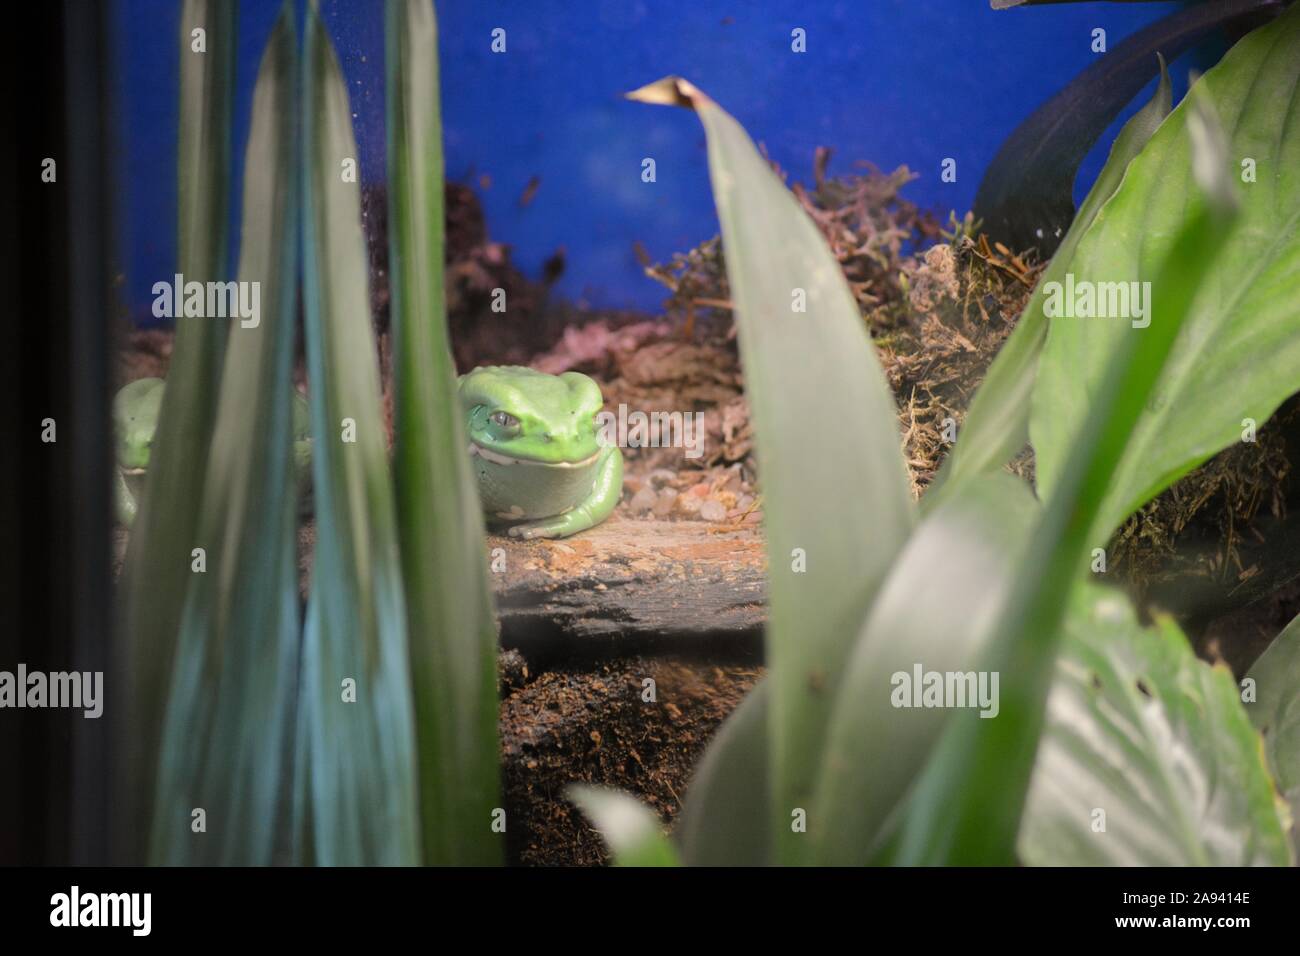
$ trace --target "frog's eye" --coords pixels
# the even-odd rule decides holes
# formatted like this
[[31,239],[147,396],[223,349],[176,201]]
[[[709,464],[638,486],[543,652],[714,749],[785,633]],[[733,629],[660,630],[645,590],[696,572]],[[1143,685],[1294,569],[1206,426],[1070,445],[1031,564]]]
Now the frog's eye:
[[504,428],[515,428],[519,426],[519,420],[505,411],[498,410],[490,415],[490,421],[497,426]]

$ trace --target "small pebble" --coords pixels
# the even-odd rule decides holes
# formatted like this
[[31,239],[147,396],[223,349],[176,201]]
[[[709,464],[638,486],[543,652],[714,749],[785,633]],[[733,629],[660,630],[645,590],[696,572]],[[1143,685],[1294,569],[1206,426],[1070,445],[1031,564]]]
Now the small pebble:
[[631,510],[635,513],[639,513],[650,511],[655,505],[657,500],[657,496],[654,490],[649,487],[643,487],[633,495],[630,504]]
[[725,520],[726,516],[726,510],[724,505],[719,501],[715,499],[709,499],[702,503],[699,510],[699,515],[701,519],[712,522],[719,522]]
[[653,507],[653,512],[656,516],[661,518],[665,517],[671,513],[675,504],[678,494],[677,490],[672,488],[664,488],[659,491],[658,496]]
[[657,468],[649,472],[646,478],[651,486],[659,487],[670,484],[675,481],[677,477],[676,473],[671,470],[662,468]]

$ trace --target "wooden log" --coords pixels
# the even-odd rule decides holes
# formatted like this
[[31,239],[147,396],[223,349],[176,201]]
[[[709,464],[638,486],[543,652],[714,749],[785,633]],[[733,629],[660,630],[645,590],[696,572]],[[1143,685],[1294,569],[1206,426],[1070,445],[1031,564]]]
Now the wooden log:
[[633,643],[640,639],[666,641],[681,647],[697,639],[732,637],[756,649],[766,617],[766,561],[762,538],[756,524],[735,525],[704,522],[625,518],[617,514],[599,526],[570,539],[522,541],[497,534],[488,537],[489,562],[499,571],[492,576],[504,646],[535,650],[540,642],[581,653],[582,643],[605,637]]
[[[761,636],[766,617],[766,556],[757,520],[738,525],[685,520],[635,519],[616,515],[600,525],[569,539],[524,541],[501,535],[488,535],[489,564],[502,570],[490,575],[497,606],[502,645],[544,658],[598,652],[602,643],[617,652],[718,650],[747,657],[761,654]],[[305,602],[315,537],[314,521],[299,528],[300,595]],[[114,535],[114,575],[119,571],[128,533],[119,528]]]

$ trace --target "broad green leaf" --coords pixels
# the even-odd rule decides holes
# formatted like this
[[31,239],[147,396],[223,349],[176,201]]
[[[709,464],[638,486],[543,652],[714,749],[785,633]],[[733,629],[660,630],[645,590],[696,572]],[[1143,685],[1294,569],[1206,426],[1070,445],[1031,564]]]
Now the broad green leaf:
[[579,806],[603,837],[616,866],[641,867],[679,866],[676,850],[664,832],[658,816],[632,796],[602,787],[575,785],[568,788],[569,799]]
[[1201,287],[1201,281],[1227,238],[1234,218],[1228,169],[1218,163],[1225,140],[1208,104],[1193,91],[1198,181],[1206,191],[1192,190],[1188,213],[1155,276],[1163,294],[1154,301],[1150,327],[1134,330],[1123,339],[1089,413],[1072,440],[1072,452],[1063,477],[1046,507],[999,622],[982,670],[1000,675],[1000,708],[997,720],[951,720],[909,807],[894,859],[899,862],[934,864],[1008,864],[1014,861],[1014,848],[1053,671],[1065,601],[1091,549],[1091,531],[1108,492],[1114,468],[1121,459]]
[[[206,572],[193,575],[183,615],[163,733],[151,845],[153,863],[268,865],[287,796],[285,758],[291,738],[299,633],[291,410],[297,272],[296,167],[296,53],[291,9],[286,5],[271,36],[258,73],[245,164],[239,282],[259,286],[261,313],[256,327],[234,327],[228,342],[196,540],[205,550]],[[195,807],[204,809],[209,837],[195,836],[191,814]]]
[[377,358],[369,311],[368,260],[360,224],[359,185],[340,176],[342,160],[357,157],[346,86],[332,46],[313,4],[307,13],[304,61],[304,185],[303,196],[305,324],[312,419],[316,546],[303,648],[298,749],[297,832],[302,860],[326,865],[413,864],[420,859],[413,708],[397,535],[380,400]]
[[1062,281],[1077,246],[1103,206],[1117,190],[1131,161],[1136,157],[1171,110],[1171,83],[1160,57],[1160,82],[1152,99],[1128,121],[1117,136],[1106,163],[1077,214],[1011,335],[1005,341],[971,403],[957,442],[925,498],[927,508],[938,502],[941,490],[972,476],[1000,469],[1026,445],[1029,437],[1030,401],[1047,328],[1042,288],[1049,283]]
[[1292,820],[1291,838],[1296,855],[1300,857],[1300,616],[1289,624],[1251,668],[1247,676],[1255,682],[1255,700],[1247,702],[1246,707],[1255,726],[1262,735],[1269,768],[1278,788],[1289,804]]
[[695,769],[674,833],[684,861],[690,866],[760,866],[770,862],[770,833],[768,735],[769,682],[765,679],[756,685],[717,731]]
[[[923,674],[974,673],[1008,594],[1038,508],[1031,493],[1018,478],[994,473],[968,483],[922,522],[900,555],[865,621],[840,685],[828,731],[824,757],[808,829],[819,864],[854,865],[868,863],[887,822],[924,766],[950,715],[948,709],[911,706],[911,687],[920,695]],[[982,720],[972,685],[967,709],[950,719]]]
[[[1119,593],[1092,585],[1077,589],[1064,625],[1065,635],[1048,704],[1047,723],[1037,758],[1018,844],[1021,861],[1034,865],[1233,866],[1290,864],[1290,850],[1257,735],[1242,705],[1239,688],[1228,669],[1200,662],[1176,624],[1164,617],[1147,629],[1141,626],[1129,601]],[[1286,691],[1293,703],[1297,698],[1294,681]]]
[[501,838],[491,830],[492,810],[501,805],[497,732],[496,628],[487,576],[483,520],[468,461],[445,316],[443,178],[436,24],[430,0],[389,0],[386,10],[391,315],[394,339],[395,437],[394,465],[416,721],[424,862],[432,864],[481,864],[501,862]]
[[1130,34],[1112,46],[1020,124],[1002,144],[981,181],[974,204],[974,213],[990,236],[1018,250],[1035,247],[1043,257],[1053,253],[1074,216],[1073,188],[1081,161],[1112,121],[1157,71],[1156,54],[1173,60],[1221,27],[1258,15],[1261,0],[1222,0],[1216,3],[1184,7]]
[[[192,580],[190,553],[198,544],[199,507],[216,410],[228,321],[199,317],[178,317],[169,375],[139,513],[133,525],[119,588],[120,613],[118,633],[126,657],[118,695],[128,710],[116,791],[125,837],[118,856],[125,862],[140,862],[145,856],[164,714],[187,587]],[[237,41],[237,5],[219,0],[185,0],[178,30],[179,88],[177,271],[188,281],[226,281],[229,277],[229,220],[232,112]],[[192,53],[190,30],[206,30],[206,53]]]
[[755,425],[765,504],[764,513],[770,580],[767,643],[770,691],[772,818],[778,837],[774,850],[777,862],[793,862],[804,848],[788,826],[792,809],[808,806],[826,725],[839,677],[865,610],[914,524],[914,510],[902,457],[894,402],[854,299],[822,235],[734,119],[685,80],[669,78],[630,94],[633,99],[693,107],[706,131],[711,176],[739,332],[740,352]]
[[[1240,184],[1241,220],[1232,240],[1201,277],[1206,292],[1197,300],[1122,461],[1115,470],[1098,523],[1099,542],[1130,513],[1218,451],[1240,440],[1245,419],[1263,424],[1283,400],[1300,388],[1300,178],[1294,174],[1300,166],[1300,7],[1292,6],[1276,21],[1247,35],[1194,87],[1212,103],[1229,137],[1228,161],[1237,180],[1250,160],[1258,180]],[[1077,282],[1108,283],[1150,282],[1150,300],[1158,315],[1164,300],[1179,295],[1156,271],[1174,244],[1194,190],[1187,101],[1175,110],[1131,165],[1122,185],[1080,243],[1068,268]],[[1130,318],[1059,318],[1052,319],[1033,396],[1031,426],[1040,496],[1056,494],[1079,428],[1105,386],[1105,376],[1122,344],[1136,331]]]

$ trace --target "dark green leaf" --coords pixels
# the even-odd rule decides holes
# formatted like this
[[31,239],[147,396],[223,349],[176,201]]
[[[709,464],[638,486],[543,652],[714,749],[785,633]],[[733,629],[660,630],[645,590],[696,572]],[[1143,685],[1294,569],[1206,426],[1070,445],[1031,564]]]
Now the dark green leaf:
[[[151,848],[154,863],[268,865],[287,801],[286,755],[291,738],[299,637],[295,484],[293,480],[291,407],[297,267],[296,172],[296,55],[292,20],[287,6],[273,32],[258,72],[246,158],[239,280],[257,286],[264,311],[255,327],[237,326],[229,336],[197,538],[206,552],[206,571],[193,574],[184,611],[163,735]],[[193,832],[195,807],[205,812],[207,832]]]
[[[913,526],[915,511],[902,458],[894,401],[844,275],[817,228],[734,119],[684,79],[668,78],[629,95],[644,101],[693,107],[706,130],[711,178],[721,226],[729,284],[736,307],[741,355],[757,436],[770,573],[768,653],[770,696],[772,818],[777,836],[775,860],[789,863],[806,850],[789,830],[790,812],[808,804],[835,689],[865,609]],[[850,475],[855,493],[842,493]]]
[[[1285,398],[1300,389],[1300,179],[1300,53],[1300,7],[1292,6],[1281,18],[1247,36],[1193,87],[1219,115],[1228,139],[1222,158],[1227,178],[1239,183],[1244,159],[1254,161],[1258,181],[1240,183],[1241,224],[1218,258],[1201,264],[1204,293],[1193,305],[1186,327],[1139,423],[1126,454],[1112,475],[1097,529],[1100,543],[1125,517],[1216,452],[1240,440],[1248,419],[1261,426]],[[1124,182],[1081,242],[1068,268],[1078,282],[1149,283],[1149,298],[1158,314],[1163,301],[1182,292],[1157,272],[1176,241],[1195,188],[1190,104],[1182,103],[1130,167]],[[1054,494],[1076,441],[1078,429],[1095,404],[1118,350],[1135,334],[1147,335],[1128,318],[1060,316],[1052,319],[1033,397],[1031,427],[1040,497]]]
[[[1230,672],[1199,661],[1176,624],[1161,617],[1152,628],[1141,627],[1127,598],[1097,586],[1078,588],[1064,626],[1065,633],[1018,844],[1021,860],[1033,865],[1133,866],[1288,865],[1289,848],[1259,745]],[[1267,691],[1255,715],[1281,703],[1281,680]],[[1285,695],[1295,703],[1297,670],[1292,667]]]
[[297,830],[302,860],[326,865],[411,864],[420,860],[414,720],[398,542],[380,399],[377,356],[369,312],[368,260],[360,223],[359,185],[342,177],[343,161],[357,157],[346,85],[330,42],[314,6],[308,10],[304,59],[304,189],[303,194],[305,322],[312,417],[316,544],[304,640],[298,746]]
[[[925,764],[948,719],[949,710],[898,705],[896,694],[908,701],[908,688],[922,689],[921,673],[971,673],[977,668],[1009,592],[1037,510],[1033,496],[1019,478],[994,473],[969,483],[926,517],[905,547],[877,598],[854,646],[832,713],[816,799],[807,826],[817,862],[835,865],[865,864],[872,858],[883,829]],[[951,719],[982,719],[973,700],[969,711]],[[901,690],[897,674],[910,681]]]
[[421,821],[425,863],[472,865],[501,861],[500,837],[491,831],[492,810],[500,805],[497,735],[496,627],[488,583],[482,514],[470,470],[447,333],[443,279],[443,176],[436,24],[429,0],[389,0],[387,7],[387,65],[390,273],[394,343],[395,475],[418,742]]
[[[199,507],[213,430],[228,323],[203,317],[178,317],[166,389],[139,513],[134,522],[119,588],[121,615],[118,631],[124,659],[118,694],[128,712],[122,724],[131,737],[123,743],[116,786],[123,841],[117,850],[124,861],[140,862],[145,854],[163,722],[181,618],[191,574],[191,550],[198,546]],[[232,111],[237,40],[235,4],[218,0],[185,0],[178,29],[180,74],[178,161],[178,225],[177,270],[188,281],[226,281],[229,270],[228,257]],[[199,27],[206,31],[206,53],[191,51],[191,31]]]
[[[1091,533],[1111,484],[1113,470],[1123,456],[1202,284],[1229,232],[1235,209],[1205,202],[1225,193],[1228,170],[1203,161],[1198,178],[1205,192],[1189,189],[1189,208],[1154,279],[1163,293],[1153,301],[1150,327],[1133,329],[1121,342],[1081,429],[1072,438],[1072,450],[1065,471],[1046,507],[1004,612],[1000,616],[983,670],[999,674],[1001,703],[998,719],[952,720],[910,807],[895,859],[907,863],[950,864],[1006,864],[1014,861],[1014,845],[1043,719],[1066,601],[1092,544]],[[1205,145],[1223,137],[1207,103],[1198,99],[1198,161],[1215,152]]]

